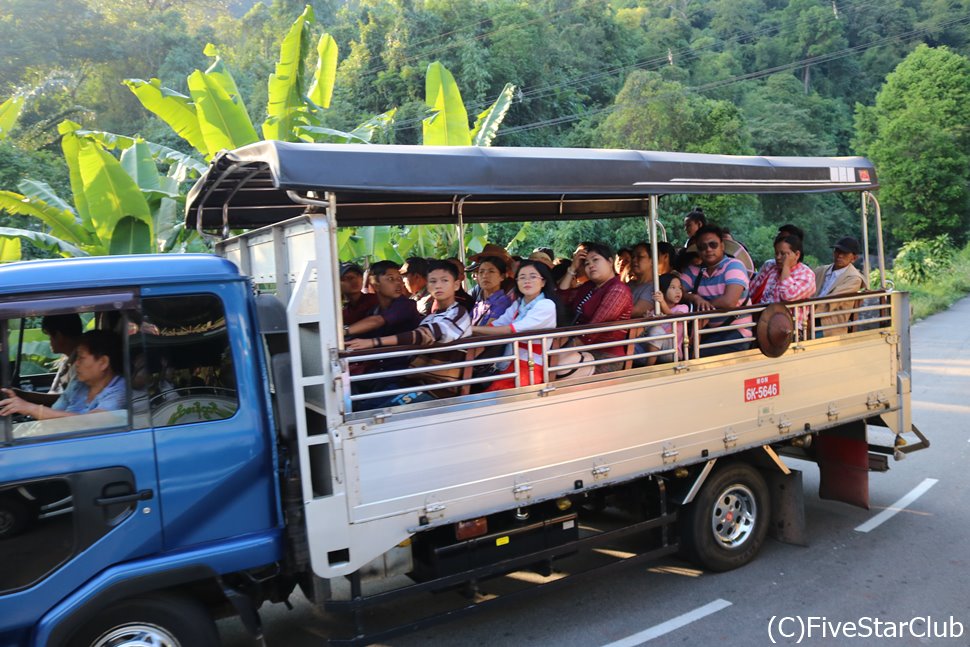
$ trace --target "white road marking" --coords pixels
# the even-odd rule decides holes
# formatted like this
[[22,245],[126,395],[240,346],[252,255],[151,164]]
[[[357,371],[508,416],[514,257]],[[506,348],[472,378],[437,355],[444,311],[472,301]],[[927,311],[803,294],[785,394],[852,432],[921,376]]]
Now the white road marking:
[[926,478],[917,486],[897,501],[887,508],[864,523],[855,528],[856,531],[866,533],[873,530],[903,510],[921,496],[939,481],[936,479]]
[[602,647],[635,647],[687,625],[730,606],[732,603],[721,598],[708,604],[620,640],[608,644]]

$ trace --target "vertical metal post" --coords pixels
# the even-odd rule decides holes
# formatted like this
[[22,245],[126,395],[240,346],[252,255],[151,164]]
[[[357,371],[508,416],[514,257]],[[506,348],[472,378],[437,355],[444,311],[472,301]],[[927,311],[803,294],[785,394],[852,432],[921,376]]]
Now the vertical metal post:
[[[657,262],[658,258],[657,231],[657,220],[659,205],[659,198],[656,194],[649,196],[649,211],[648,215],[652,265],[652,276],[654,292],[659,291],[659,278]],[[654,314],[659,316],[661,313],[660,302],[654,302]]]
[[885,290],[887,286],[885,266],[885,258],[884,245],[881,221],[881,208],[876,198],[872,194],[867,192],[868,199],[874,204],[876,217],[875,221],[879,259],[880,280],[881,288]]
[[[464,196],[458,201],[456,210],[457,220],[458,244],[458,257],[463,266],[465,263],[464,233],[463,210],[463,202],[470,196]],[[464,282],[465,276],[460,277],[460,281]]]
[[864,261],[863,268],[863,274],[867,284],[870,271],[869,246],[868,243],[868,202],[869,192],[862,192],[862,241]]

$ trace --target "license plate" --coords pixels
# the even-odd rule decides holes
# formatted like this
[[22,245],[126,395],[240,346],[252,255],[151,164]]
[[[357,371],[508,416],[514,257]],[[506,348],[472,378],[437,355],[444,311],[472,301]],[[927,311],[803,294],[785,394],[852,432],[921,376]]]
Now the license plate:
[[772,375],[762,376],[745,380],[744,385],[744,402],[750,402],[770,398],[779,395],[780,391],[779,374],[770,374]]

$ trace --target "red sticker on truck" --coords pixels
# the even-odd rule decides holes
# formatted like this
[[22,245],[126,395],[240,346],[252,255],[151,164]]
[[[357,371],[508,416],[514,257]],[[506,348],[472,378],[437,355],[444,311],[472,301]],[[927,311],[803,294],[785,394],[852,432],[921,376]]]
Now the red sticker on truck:
[[745,380],[744,385],[744,401],[749,402],[774,397],[780,394],[779,374],[770,374],[772,375],[763,376]]

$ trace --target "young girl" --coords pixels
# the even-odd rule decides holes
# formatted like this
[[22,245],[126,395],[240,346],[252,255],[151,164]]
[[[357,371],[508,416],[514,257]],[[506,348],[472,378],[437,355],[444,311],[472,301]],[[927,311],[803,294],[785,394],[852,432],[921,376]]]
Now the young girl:
[[[666,273],[659,277],[660,290],[655,292],[653,296],[655,302],[659,303],[662,315],[670,315],[687,314],[689,310],[688,306],[682,303],[683,297],[683,289],[680,278],[675,273]],[[676,355],[677,361],[683,359],[683,349],[684,327],[683,323],[677,322],[675,338],[658,339],[645,344],[647,351],[673,350],[676,341]],[[672,322],[651,326],[646,335],[651,337],[671,333],[674,326]],[[647,365],[653,365],[658,359],[662,363],[673,361],[673,354],[666,354],[647,358]]]
[[[515,293],[518,298],[500,317],[486,326],[473,326],[472,334],[493,335],[512,334],[529,330],[553,328],[557,325],[557,303],[551,275],[547,266],[540,261],[522,260],[516,275]],[[542,349],[539,342],[517,342],[518,361],[510,364],[505,373],[514,375],[517,363],[522,387],[530,385],[530,372],[532,384],[543,383]],[[512,377],[493,382],[485,391],[491,392],[515,387],[515,381]]]

